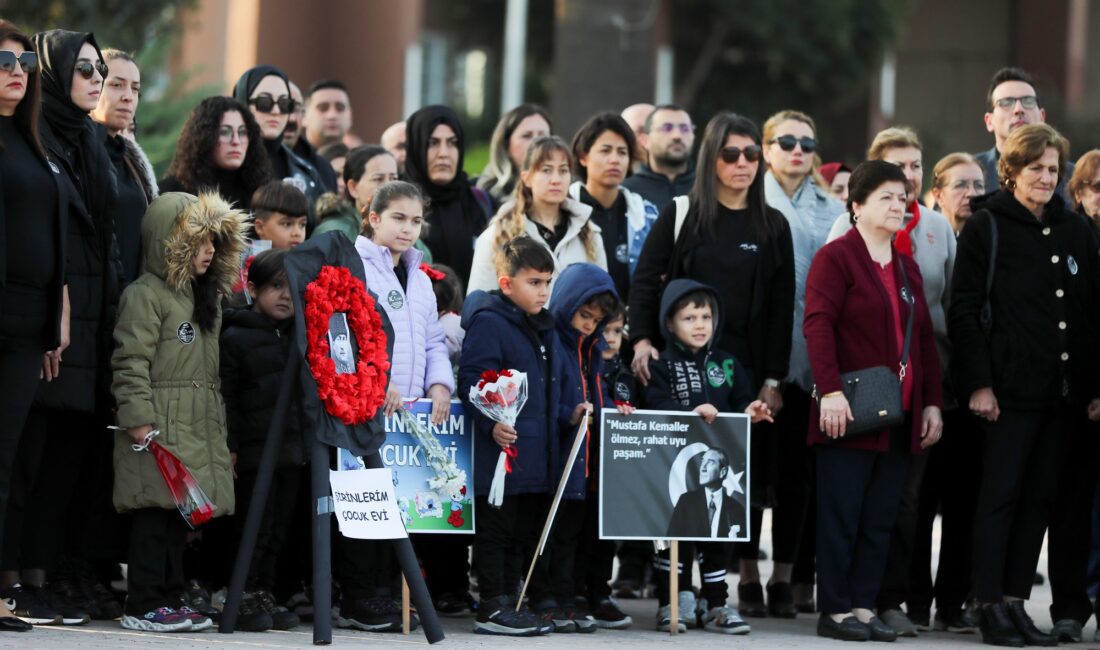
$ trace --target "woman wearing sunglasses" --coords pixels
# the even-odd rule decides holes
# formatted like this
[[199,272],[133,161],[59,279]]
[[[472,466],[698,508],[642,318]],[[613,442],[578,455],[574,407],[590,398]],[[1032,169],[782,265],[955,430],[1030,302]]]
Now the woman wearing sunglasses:
[[86,623],[91,617],[87,608],[55,593],[47,582],[46,569],[57,565],[65,538],[79,538],[84,532],[39,505],[54,502],[63,508],[75,498],[78,473],[72,471],[84,458],[99,457],[96,442],[102,440],[101,428],[109,419],[104,392],[110,381],[108,358],[117,302],[120,266],[114,231],[112,210],[116,197],[112,167],[104,145],[106,132],[88,116],[97,105],[106,68],[98,46],[91,33],[52,30],[35,35],[33,42],[39,57],[42,87],[41,143],[61,180],[70,210],[64,233],[65,279],[71,299],[71,344],[63,355],[48,356],[41,373],[49,381],[39,386],[23,428],[24,441],[18,462],[24,471],[14,474],[12,494],[24,495],[10,504],[5,521],[2,588],[28,615],[25,620],[74,624]]
[[[941,367],[948,367],[948,338],[946,322],[947,292],[955,262],[956,236],[945,216],[917,202],[922,190],[922,145],[916,133],[907,127],[891,127],[876,134],[868,151],[868,159],[885,161],[900,167],[907,181],[908,199],[902,226],[894,237],[894,245],[902,254],[914,259],[920,268],[925,298],[931,315]],[[918,515],[920,490],[928,455],[919,455],[914,458],[899,510],[891,545],[891,553],[878,603],[881,618],[902,636],[916,636],[919,629],[931,630],[930,612],[925,604],[910,602],[910,562],[915,545],[927,545],[925,540],[914,541]],[[829,241],[839,238],[852,228],[849,216],[845,214],[836,220],[829,234]],[[956,400],[948,390],[944,398],[947,409],[953,408]],[[907,603],[907,613],[901,610],[901,603]]]
[[259,65],[245,72],[238,81],[233,92],[233,97],[249,107],[260,128],[265,149],[273,171],[273,177],[290,183],[306,194],[309,209],[307,229],[310,234],[316,224],[315,209],[316,201],[326,190],[319,173],[311,163],[296,154],[284,144],[283,134],[286,129],[290,114],[296,109],[296,102],[292,99],[288,77],[280,69],[269,65]]
[[[48,158],[39,135],[40,82],[37,57],[31,40],[12,23],[0,18],[0,385],[4,386],[0,394],[0,445],[0,523],[8,512],[17,451],[27,417],[44,369],[54,372],[68,343],[67,298],[65,283],[65,258],[62,248],[63,226],[68,220],[68,206],[73,194]],[[38,605],[25,589],[3,584],[0,589],[0,631],[29,631],[32,626],[22,618],[30,618],[32,605]],[[4,535],[7,526],[0,524],[0,546],[5,548],[13,541]]]
[[[810,461],[806,441],[811,392],[813,383],[802,325],[805,306],[805,284],[811,261],[819,248],[824,245],[835,217],[844,212],[844,206],[817,183],[813,173],[814,155],[817,150],[816,127],[809,115],[786,109],[770,117],[764,124],[764,156],[768,170],[764,175],[764,192],[768,205],[783,214],[790,228],[793,244],[795,275],[795,289],[790,366],[782,391],[783,410],[775,420],[774,434],[761,436],[753,444],[754,493],[763,495],[773,486],[775,496],[772,523],[774,569],[768,585],[766,606],[758,566],[759,538],[735,546],[740,562],[739,607],[743,615],[791,618],[797,615],[792,584],[792,572],[809,503],[810,487],[807,465]],[[812,585],[800,585],[799,604],[812,604]],[[776,458],[775,476],[769,476],[770,458]],[[762,514],[754,509],[754,525],[759,525]]]
[[161,192],[181,191],[194,194],[205,188],[216,188],[219,194],[237,208],[250,210],[252,195],[258,187],[273,178],[260,128],[250,111],[237,100],[222,95],[203,99],[192,112],[181,131],[167,177],[159,182]]

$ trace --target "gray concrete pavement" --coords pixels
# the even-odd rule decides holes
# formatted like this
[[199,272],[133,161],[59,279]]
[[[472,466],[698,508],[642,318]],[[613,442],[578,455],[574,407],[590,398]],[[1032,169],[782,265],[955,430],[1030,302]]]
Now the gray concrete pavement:
[[[443,619],[447,638],[439,647],[452,648],[496,647],[536,647],[563,650],[585,650],[608,646],[679,648],[686,650],[715,647],[802,648],[843,647],[841,643],[818,638],[815,634],[816,616],[804,615],[795,620],[761,619],[750,620],[753,629],[750,635],[732,637],[696,630],[675,637],[654,631],[655,600],[627,600],[619,603],[634,620],[633,628],[622,631],[602,630],[594,634],[554,635],[521,640],[472,634],[472,619]],[[304,648],[312,646],[312,630],[305,626],[289,632],[242,633],[222,635],[212,631],[189,634],[154,634],[123,631],[117,623],[97,622],[87,626],[68,628],[39,627],[27,634],[0,634],[0,648],[68,649],[171,648]],[[414,645],[427,646],[423,636],[415,632],[409,638],[398,634],[372,634],[336,629],[333,636],[334,646],[345,648],[376,647],[400,648]],[[898,646],[908,648],[962,648],[979,646],[978,636],[932,632],[923,634],[919,638],[899,640]],[[1035,589],[1028,610],[1041,628],[1049,628],[1050,591],[1048,584]],[[1080,648],[1100,648],[1100,643],[1090,642],[1096,625],[1091,621],[1085,631],[1085,643]],[[763,548],[770,549],[769,524],[765,521]],[[772,566],[765,561],[760,568],[766,579]],[[731,576],[731,593],[736,594],[736,576]],[[1045,574],[1045,547],[1039,565]],[[938,548],[939,529],[937,524],[934,539]]]

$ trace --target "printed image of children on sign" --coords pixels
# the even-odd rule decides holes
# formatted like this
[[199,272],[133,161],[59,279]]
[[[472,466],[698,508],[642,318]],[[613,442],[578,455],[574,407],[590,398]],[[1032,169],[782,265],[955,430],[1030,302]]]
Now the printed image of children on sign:
[[[429,398],[404,403],[404,408],[385,418],[386,438],[379,451],[383,464],[394,472],[394,489],[404,525],[409,533],[456,533],[471,534],[475,532],[473,505],[473,430],[460,401],[452,400],[446,422],[437,428],[430,423],[432,403]],[[347,450],[339,449],[339,470],[363,469],[364,463]]]
[[675,539],[682,541],[749,541],[751,533],[749,521],[750,481],[748,458],[750,451],[750,420],[747,415],[720,413],[710,425],[696,414],[672,411],[639,410],[627,417],[614,410],[604,409],[600,453],[600,538],[627,540]]

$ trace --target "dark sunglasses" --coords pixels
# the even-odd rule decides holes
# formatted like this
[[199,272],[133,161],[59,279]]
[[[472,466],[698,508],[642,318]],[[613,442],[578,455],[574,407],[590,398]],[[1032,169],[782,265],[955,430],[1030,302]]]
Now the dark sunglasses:
[[788,152],[793,151],[796,145],[800,145],[803,153],[813,153],[816,148],[816,142],[813,138],[807,137],[798,138],[788,135],[786,136],[781,136],[772,140],[771,142],[777,142],[782,150]]
[[37,67],[37,56],[35,52],[26,51],[17,56],[13,51],[3,49],[0,53],[0,70],[9,73],[13,72],[18,63],[24,73],[32,73]]
[[296,110],[297,106],[296,101],[287,96],[282,96],[277,100],[273,98],[270,94],[264,93],[249,99],[249,104],[253,105],[258,112],[269,114],[273,112],[273,108],[277,106],[282,114],[288,114]]
[[748,163],[757,162],[761,159],[762,151],[761,147],[757,145],[749,145],[743,149],[738,147],[726,147],[720,150],[719,154],[722,161],[728,164],[736,163],[742,155]]
[[93,78],[95,72],[98,71],[102,78],[106,79],[108,74],[109,68],[103,61],[98,60],[94,63],[87,61],[78,61],[75,66],[75,71],[81,74],[84,79],[89,80]]

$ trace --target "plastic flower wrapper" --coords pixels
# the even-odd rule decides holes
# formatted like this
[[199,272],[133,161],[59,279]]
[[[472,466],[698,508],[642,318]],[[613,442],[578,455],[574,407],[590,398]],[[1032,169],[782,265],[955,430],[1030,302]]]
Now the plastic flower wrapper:
[[407,429],[423,450],[429,467],[436,476],[428,480],[429,486],[432,490],[447,494],[457,493],[465,489],[467,477],[465,471],[460,469],[430,430],[420,426],[419,421],[403,408],[401,413],[406,425]]
[[[513,370],[504,369],[499,371],[491,370],[484,371],[478,384],[470,388],[469,401],[486,417],[514,428],[518,416],[527,399],[527,378],[525,373]],[[498,508],[503,504],[505,476],[512,471],[511,459],[516,457],[518,452],[514,446],[510,445],[501,452],[495,470],[488,497],[488,503]]]
[[[160,430],[153,430],[145,436],[143,443],[132,445],[132,449],[137,452],[146,451],[153,455],[158,468],[183,518],[193,529],[211,520],[217,507],[203,490],[188,468],[174,455],[155,441],[155,437],[160,434]],[[112,426],[111,429],[125,431],[119,427]]]

